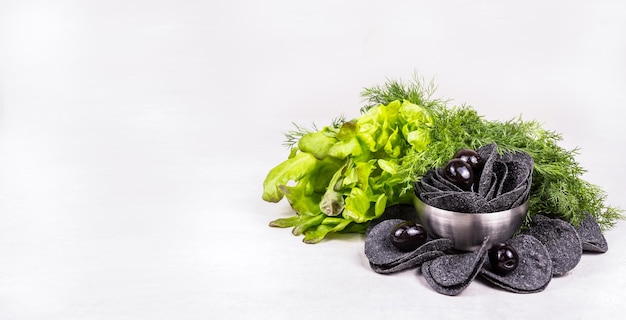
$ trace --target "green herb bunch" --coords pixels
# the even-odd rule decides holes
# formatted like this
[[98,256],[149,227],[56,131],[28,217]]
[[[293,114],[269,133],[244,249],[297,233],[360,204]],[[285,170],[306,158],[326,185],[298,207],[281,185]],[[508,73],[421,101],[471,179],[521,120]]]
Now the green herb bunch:
[[622,210],[605,204],[606,195],[601,188],[582,179],[582,175],[585,171],[575,159],[578,149],[566,150],[558,145],[562,135],[545,129],[536,121],[525,121],[520,117],[504,122],[486,120],[469,105],[447,107],[447,101],[433,98],[435,85],[416,78],[412,82],[390,81],[383,85],[364,89],[362,95],[366,104],[361,110],[361,116],[349,121],[339,117],[328,127],[308,129],[298,126],[286,135],[291,152],[288,159],[271,170],[265,181],[263,199],[278,203],[285,195],[295,211],[295,216],[275,220],[270,225],[280,227],[293,227],[293,234],[305,236],[304,242],[315,243],[335,232],[363,232],[369,221],[381,215],[386,206],[401,203],[411,203],[414,183],[431,168],[443,166],[457,150],[464,148],[476,149],[487,144],[496,143],[499,152],[524,151],[531,155],[535,163],[527,224],[536,213],[555,215],[576,225],[585,217],[584,212],[589,212],[606,231],[623,218]]

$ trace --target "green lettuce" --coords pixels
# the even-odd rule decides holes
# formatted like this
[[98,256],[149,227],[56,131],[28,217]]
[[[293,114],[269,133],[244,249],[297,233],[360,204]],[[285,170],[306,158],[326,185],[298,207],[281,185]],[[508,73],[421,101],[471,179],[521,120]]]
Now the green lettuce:
[[426,109],[408,101],[393,101],[387,104],[381,104],[367,110],[359,117],[350,121],[345,121],[335,126],[327,126],[317,131],[304,133],[291,151],[289,158],[270,170],[264,182],[263,199],[272,202],[278,202],[285,197],[295,212],[294,216],[274,220],[269,225],[277,227],[292,227],[294,235],[304,235],[304,241],[310,243],[319,242],[331,233],[358,230],[362,231],[368,222],[380,216],[388,205],[402,203],[410,203],[410,196],[402,193],[403,186],[398,183],[403,181],[398,169],[402,158],[410,148],[421,149],[428,143],[428,126],[430,119]]

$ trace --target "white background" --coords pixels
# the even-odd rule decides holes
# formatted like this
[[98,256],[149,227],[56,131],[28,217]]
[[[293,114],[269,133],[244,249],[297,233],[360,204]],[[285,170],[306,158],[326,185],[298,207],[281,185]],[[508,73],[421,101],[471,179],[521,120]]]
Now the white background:
[[469,103],[488,119],[506,120],[521,115],[563,134],[562,146],[582,148],[577,160],[588,170],[585,179],[604,188],[610,205],[626,208],[623,191],[625,134],[623,110],[626,105],[626,1],[609,1],[77,1],[2,1],[0,14],[0,319],[348,319],[535,318],[590,319],[598,315],[613,319],[624,315],[626,244],[623,222],[606,234],[610,249],[605,255],[584,255],[578,267],[567,275],[553,280],[542,294],[520,295],[496,290],[477,280],[457,298],[437,294],[412,271],[384,277],[371,271],[362,252],[364,239],[360,235],[337,237],[313,246],[304,244],[287,229],[269,228],[268,221],[291,214],[288,204],[261,201],[262,183],[268,171],[287,157],[283,134],[293,128],[292,123],[325,125],[338,116],[355,117],[359,115],[361,88],[383,83],[388,79],[410,79],[415,72],[438,83],[438,96],[453,99],[451,104]]

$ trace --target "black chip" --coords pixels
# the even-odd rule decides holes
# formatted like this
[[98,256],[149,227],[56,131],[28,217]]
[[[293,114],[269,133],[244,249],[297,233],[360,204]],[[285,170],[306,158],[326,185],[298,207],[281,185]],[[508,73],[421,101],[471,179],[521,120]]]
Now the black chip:
[[380,273],[389,273],[403,270],[421,265],[425,261],[431,259],[439,255],[444,251],[451,249],[453,245],[452,241],[448,239],[430,239],[424,244],[413,251],[405,252],[400,250],[394,246],[390,239],[390,234],[394,227],[405,220],[401,219],[390,219],[379,222],[372,228],[366,237],[364,251],[374,271],[385,271]]
[[483,178],[489,181],[484,181],[483,188],[479,187],[479,194],[485,199],[491,200],[495,197],[497,192],[498,186],[498,178],[494,172],[484,173],[481,177],[481,182]]
[[531,188],[531,179],[533,178],[529,178],[529,179],[526,186],[523,187],[526,188],[525,192],[522,194],[521,194],[519,198],[515,200],[511,206],[512,208],[520,206],[529,200]]
[[553,219],[540,215],[536,215],[533,223],[526,233],[531,235],[539,240],[546,248],[553,263],[553,275],[559,276],[564,274],[573,269],[580,261],[582,254],[582,246],[581,239],[576,230],[572,225],[565,221],[558,219]]
[[585,212],[586,217],[581,222],[577,229],[582,242],[582,249],[586,251],[603,253],[608,251],[608,244],[604,236],[601,231],[601,229],[597,222],[589,212]]
[[492,181],[493,185],[491,186],[489,191],[484,195],[485,199],[490,200],[500,196],[502,193],[503,187],[507,180],[516,180],[512,171],[510,174],[506,163],[499,160],[495,160],[492,166],[485,168],[483,172],[486,174],[491,173],[494,178],[496,179]]
[[428,204],[434,207],[446,210],[459,212],[474,213],[482,212],[485,205],[485,200],[476,193],[474,192],[466,191],[464,192],[440,192],[439,195],[435,194],[429,194],[422,198],[423,202]]
[[437,292],[446,295],[454,296],[459,294],[466,289],[475,278],[479,272],[487,256],[487,248],[486,250],[487,238],[482,245],[477,251],[466,253],[445,255],[423,263],[421,269],[422,274],[429,285]]
[[444,175],[443,170],[442,168],[436,168],[436,169],[429,171],[433,174],[432,176],[433,186],[438,187],[442,190],[447,190],[461,192],[463,191],[463,189],[447,179]]
[[[510,173],[504,181],[501,188],[500,193],[506,193],[516,188],[520,185],[527,182],[532,178],[532,174],[534,162],[530,156],[526,153],[515,153],[516,157],[513,158],[509,161],[503,161],[507,167],[507,172]],[[508,153],[504,155],[509,157],[513,154]]]
[[420,193],[425,192],[437,192],[441,191],[442,187],[442,186],[437,183],[439,182],[434,181],[433,178],[432,174],[428,175],[426,175],[421,178],[416,186],[420,188]]
[[549,254],[545,246],[533,236],[522,234],[505,242],[515,249],[519,257],[519,263],[516,269],[505,275],[501,275],[493,271],[487,258],[480,272],[481,276],[488,281],[502,288],[512,292],[521,293],[533,293],[543,291],[552,279],[552,262]]
[[502,208],[511,208],[516,207],[522,204],[527,199],[528,191],[531,189],[525,184],[521,184],[518,188],[497,196],[492,199],[484,204],[483,207],[484,212],[495,212],[502,211]]
[[436,250],[432,251],[427,251],[412,257],[405,261],[400,262],[396,264],[384,265],[378,265],[370,263],[370,267],[376,272],[382,274],[388,274],[406,270],[411,268],[418,267],[425,262],[436,258],[445,254],[444,252]]
[[488,144],[477,149],[476,152],[480,155],[484,162],[483,168],[479,182],[478,192],[481,196],[485,197],[489,191],[497,182],[497,177],[493,171],[494,162],[497,161],[498,156],[496,144]]

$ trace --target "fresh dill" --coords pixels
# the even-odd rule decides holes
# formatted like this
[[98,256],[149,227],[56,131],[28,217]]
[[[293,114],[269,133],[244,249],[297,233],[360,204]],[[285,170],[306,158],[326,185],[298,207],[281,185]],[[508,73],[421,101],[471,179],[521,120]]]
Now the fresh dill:
[[[313,133],[319,131],[318,127],[315,123],[311,123],[310,127],[302,126],[292,122],[292,124],[295,128],[286,132],[284,135],[286,140],[282,144],[289,149],[292,149],[297,146],[298,143],[302,137],[309,133]],[[330,126],[333,129],[338,130],[345,121],[346,121],[343,115],[332,119]]]
[[538,213],[556,215],[576,225],[585,217],[585,212],[590,213],[598,222],[604,231],[612,227],[623,217],[622,210],[605,204],[606,195],[601,188],[582,179],[585,169],[574,159],[580,150],[576,148],[569,151],[558,145],[562,138],[559,133],[542,128],[541,124],[534,120],[524,120],[520,117],[506,121],[490,121],[485,119],[470,106],[466,105],[451,107],[446,106],[444,100],[432,99],[433,85],[424,86],[421,81],[406,84],[399,81],[388,81],[386,85],[364,90],[363,95],[367,101],[385,103],[387,99],[403,99],[418,104],[425,102],[431,115],[432,122],[428,123],[431,141],[426,150],[409,150],[402,161],[401,172],[405,176],[403,192],[412,192],[413,182],[431,168],[442,166],[458,150],[464,148],[476,149],[487,144],[496,143],[500,152],[524,151],[530,154],[535,161],[529,213],[527,223],[532,216]]
[[361,95],[365,104],[360,110],[363,114],[373,107],[381,104],[385,105],[396,100],[407,100],[427,109],[438,107],[447,102],[446,100],[437,99],[433,98],[437,88],[433,79],[427,82],[417,74],[413,74],[413,80],[407,83],[400,80],[394,80],[388,79],[384,85],[378,85],[363,89]]

